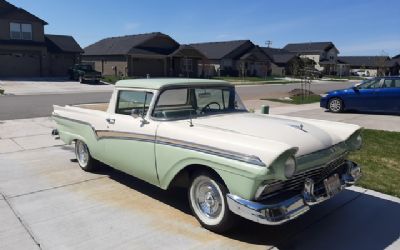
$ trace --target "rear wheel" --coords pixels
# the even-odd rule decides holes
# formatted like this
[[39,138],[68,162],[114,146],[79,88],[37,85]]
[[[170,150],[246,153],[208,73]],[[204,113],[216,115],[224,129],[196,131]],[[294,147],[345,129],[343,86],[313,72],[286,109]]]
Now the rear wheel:
[[80,167],[85,171],[94,171],[96,168],[98,164],[98,162],[91,156],[88,148],[86,144],[83,142],[79,140],[78,139],[75,143],[75,152],[76,158]]
[[328,108],[331,112],[336,113],[342,112],[344,108],[344,105],[342,100],[338,98],[333,98],[329,100],[328,104]]
[[226,199],[226,195],[228,191],[224,184],[215,176],[206,172],[202,172],[195,175],[192,179],[190,187],[188,191],[189,200],[191,209],[196,218],[204,228],[220,233],[227,231],[234,226],[235,219],[235,215],[229,210]]

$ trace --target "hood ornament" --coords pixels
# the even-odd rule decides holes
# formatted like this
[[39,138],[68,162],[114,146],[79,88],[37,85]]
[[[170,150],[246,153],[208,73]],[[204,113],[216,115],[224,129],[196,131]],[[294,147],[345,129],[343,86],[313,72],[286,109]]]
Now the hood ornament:
[[308,131],[304,129],[304,126],[301,122],[299,125],[293,124],[288,125],[294,128],[298,129],[304,132],[308,133]]

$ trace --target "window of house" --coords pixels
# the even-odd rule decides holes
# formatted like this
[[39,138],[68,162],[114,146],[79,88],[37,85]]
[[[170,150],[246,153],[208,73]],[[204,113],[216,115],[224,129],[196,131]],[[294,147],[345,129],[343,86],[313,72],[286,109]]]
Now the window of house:
[[188,58],[183,58],[182,61],[182,70],[185,72],[192,72],[193,70],[193,60]]
[[11,39],[26,40],[32,40],[32,26],[31,24],[17,23],[10,23],[10,35]]
[[133,113],[131,113],[133,109],[140,109],[139,114],[144,116],[147,112],[151,102],[153,95],[154,94],[150,92],[132,91],[128,91],[122,90],[118,92],[118,97],[116,111],[117,114],[131,115]]

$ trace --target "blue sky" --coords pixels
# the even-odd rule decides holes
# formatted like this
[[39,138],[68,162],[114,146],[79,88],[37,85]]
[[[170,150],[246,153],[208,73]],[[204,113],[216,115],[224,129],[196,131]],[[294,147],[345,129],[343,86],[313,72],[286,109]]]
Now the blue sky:
[[293,1],[265,1],[249,0],[245,1],[233,0],[220,1],[206,0],[181,1],[177,0],[160,1],[148,0],[133,1],[125,0],[84,0],[9,0],[10,3],[23,8],[49,22],[45,29],[46,33],[53,34],[65,34],[72,35],[84,47],[106,37],[159,31],[169,35],[180,43],[233,40],[238,39],[249,39],[259,45],[264,45],[266,40],[272,40],[272,47],[282,47],[289,42],[332,41],[338,47],[341,55],[376,55],[387,54],[391,56],[400,54],[400,0],[371,0],[367,1],[355,0],[342,0],[330,1],[326,0],[310,1],[303,0]]

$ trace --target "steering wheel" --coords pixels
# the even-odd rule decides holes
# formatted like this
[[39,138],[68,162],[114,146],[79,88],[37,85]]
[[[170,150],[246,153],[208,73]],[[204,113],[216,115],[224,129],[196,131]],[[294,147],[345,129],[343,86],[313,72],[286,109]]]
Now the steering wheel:
[[205,110],[211,110],[210,106],[214,104],[217,105],[218,105],[218,109],[221,110],[221,105],[217,102],[210,102],[201,109],[201,112],[204,113],[207,111]]

